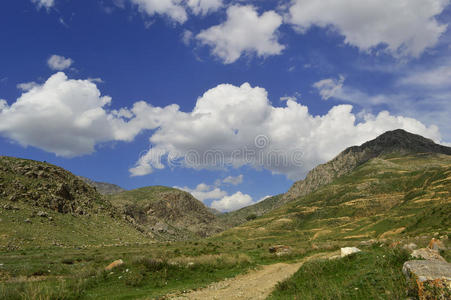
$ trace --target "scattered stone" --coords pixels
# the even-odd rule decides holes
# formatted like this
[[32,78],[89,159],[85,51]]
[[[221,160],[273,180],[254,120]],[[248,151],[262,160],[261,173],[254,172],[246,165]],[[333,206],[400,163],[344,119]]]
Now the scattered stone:
[[38,218],[39,217],[47,218],[48,216],[48,214],[47,213],[43,211],[39,211],[37,214]]
[[291,253],[291,249],[289,246],[283,245],[275,245],[270,247],[269,250],[270,253],[274,253],[278,256],[286,255],[287,254]]
[[342,258],[352,254],[355,253],[361,252],[361,250],[355,247],[343,247],[345,248],[341,248],[341,256]]
[[23,221],[26,223],[32,223],[32,221],[28,218]]
[[420,248],[422,249],[414,250],[411,255],[411,256],[415,258],[419,258],[427,260],[436,260],[446,262],[446,260],[437,252],[439,251],[432,250],[428,248]]
[[415,260],[405,262],[403,266],[402,271],[409,283],[409,295],[417,295],[420,300],[433,299],[451,299],[451,264],[436,260]]
[[121,259],[119,259],[114,261],[106,267],[105,268],[106,272],[107,271],[113,270],[112,269],[124,264],[123,260]]
[[418,248],[418,246],[414,243],[410,243],[405,245],[404,244],[403,249],[405,249],[411,251],[412,251]]
[[438,239],[432,238],[428,245],[428,248],[432,250],[438,251],[442,250],[446,250],[446,248],[442,241]]

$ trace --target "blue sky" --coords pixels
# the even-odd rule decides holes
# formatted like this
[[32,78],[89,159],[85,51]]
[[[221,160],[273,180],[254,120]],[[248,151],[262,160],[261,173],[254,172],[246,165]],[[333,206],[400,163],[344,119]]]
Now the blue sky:
[[285,192],[294,180],[301,179],[311,168],[332,158],[347,147],[373,138],[387,130],[403,128],[448,145],[451,141],[451,52],[449,23],[451,14],[449,0],[414,0],[408,1],[374,0],[362,2],[354,0],[326,1],[119,0],[87,1],[59,0],[21,0],[0,2],[0,154],[47,161],[94,180],[112,182],[130,189],[150,185],[176,186],[189,191],[207,204],[224,211],[251,204],[267,196]]

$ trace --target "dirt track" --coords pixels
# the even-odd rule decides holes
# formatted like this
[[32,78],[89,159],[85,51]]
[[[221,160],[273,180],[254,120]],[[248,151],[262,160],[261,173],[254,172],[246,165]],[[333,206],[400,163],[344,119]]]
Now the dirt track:
[[254,300],[261,299],[265,299],[271,293],[278,282],[288,278],[296,272],[305,261],[322,256],[326,256],[324,254],[320,254],[308,257],[299,262],[293,264],[281,263],[263,266],[259,269],[219,282],[214,283],[207,287],[199,290],[190,292],[182,295],[175,295],[168,298],[177,300],[196,299],[239,300],[250,299]]

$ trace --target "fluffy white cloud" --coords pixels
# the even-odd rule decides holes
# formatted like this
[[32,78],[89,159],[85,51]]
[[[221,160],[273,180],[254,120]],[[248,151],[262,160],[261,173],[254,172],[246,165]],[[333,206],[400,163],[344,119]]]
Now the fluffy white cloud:
[[208,91],[198,100],[192,112],[186,113],[175,110],[173,117],[161,121],[159,128],[150,138],[152,148],[139,159],[135,168],[131,169],[132,174],[139,175],[152,171],[154,165],[161,168],[161,158],[168,157],[170,162],[182,159],[182,166],[196,169],[211,168],[239,167],[247,165],[257,168],[263,168],[286,175],[292,179],[299,179],[313,167],[332,158],[348,146],[357,145],[374,138],[385,131],[400,128],[423,135],[438,141],[440,137],[437,127],[433,126],[427,127],[415,119],[392,115],[387,112],[382,112],[377,115],[365,114],[363,121],[358,123],[350,105],[339,105],[332,108],[325,116],[313,116],[308,112],[308,108],[292,100],[288,100],[285,107],[273,107],[267,97],[267,93],[263,88],[253,87],[246,83],[239,87],[225,84],[216,87]]
[[44,8],[49,9],[54,6],[54,0],[30,0],[38,6],[38,8]]
[[391,53],[397,55],[406,55],[419,56],[426,48],[434,46],[442,34],[446,31],[447,25],[439,23],[435,17],[441,14],[445,7],[449,4],[449,0],[369,0],[365,1],[357,0],[295,0],[289,10],[288,19],[300,32],[304,32],[313,26],[327,27],[331,26],[345,37],[345,43],[355,46],[364,51],[383,45]]
[[282,17],[273,11],[268,11],[259,16],[254,6],[239,6],[235,5],[227,8],[227,19],[224,23],[209,28],[200,32],[196,37],[201,43],[212,47],[212,53],[228,64],[234,62],[244,54],[255,54],[260,57],[279,54],[286,48],[278,42],[277,30],[282,23]]
[[220,9],[223,5],[223,4],[222,0],[188,0],[187,4],[196,16],[197,15],[206,15],[210,13],[214,12]]
[[137,5],[140,11],[152,16],[156,14],[166,15],[174,21],[180,23],[184,23],[188,19],[186,11],[182,4],[182,0],[131,0],[131,2]]
[[219,200],[216,200],[211,203],[211,207],[220,211],[225,212],[236,210],[250,205],[254,203],[251,196],[246,194],[244,194],[241,192],[236,192],[235,194],[228,196],[226,196]]
[[241,174],[238,176],[229,176],[222,180],[224,181],[221,182],[226,183],[233,185],[238,185],[242,183],[243,181],[244,176]]
[[49,78],[42,86],[35,86],[26,92],[10,106],[5,105],[0,111],[0,134],[12,139],[25,146],[31,145],[62,156],[72,156],[93,153],[95,144],[99,142],[113,139],[113,133],[106,113],[103,107],[109,103],[111,99],[107,96],[102,97],[94,84],[85,80],[68,80],[64,73],[57,73]]
[[68,68],[72,65],[74,61],[70,58],[66,58],[63,56],[56,55],[52,55],[48,60],[47,63],[49,67],[53,70],[60,71],[64,70]]
[[[96,144],[108,141],[131,141],[142,131],[153,130],[150,139],[151,147],[130,170],[133,176],[145,175],[167,166],[199,169],[253,167],[283,174],[292,179],[299,179],[313,167],[332,158],[348,146],[360,144],[386,131],[401,128],[440,141],[440,135],[437,127],[424,125],[415,119],[392,115],[386,111],[377,115],[367,114],[359,124],[351,105],[339,105],[332,108],[327,114],[320,116],[311,115],[306,106],[291,100],[286,101],[284,107],[273,107],[264,88],[252,87],[247,83],[240,86],[223,84],[211,89],[198,99],[192,112],[181,112],[179,106],[155,107],[143,101],[137,102],[130,108],[108,111],[110,97],[102,95],[93,81],[68,79],[64,73],[55,73],[43,84],[26,91],[10,106],[4,101],[0,101],[0,134],[24,145],[31,145],[62,156],[75,156],[92,153]],[[204,189],[201,185],[197,192],[212,192]]]

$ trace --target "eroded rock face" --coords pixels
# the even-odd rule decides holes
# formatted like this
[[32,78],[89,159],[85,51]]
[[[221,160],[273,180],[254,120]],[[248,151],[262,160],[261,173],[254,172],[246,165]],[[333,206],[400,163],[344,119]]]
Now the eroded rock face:
[[418,297],[420,300],[431,299],[451,299],[451,264],[446,262],[435,260],[414,260],[412,261],[408,261],[404,263],[402,271],[409,283],[409,295]]

